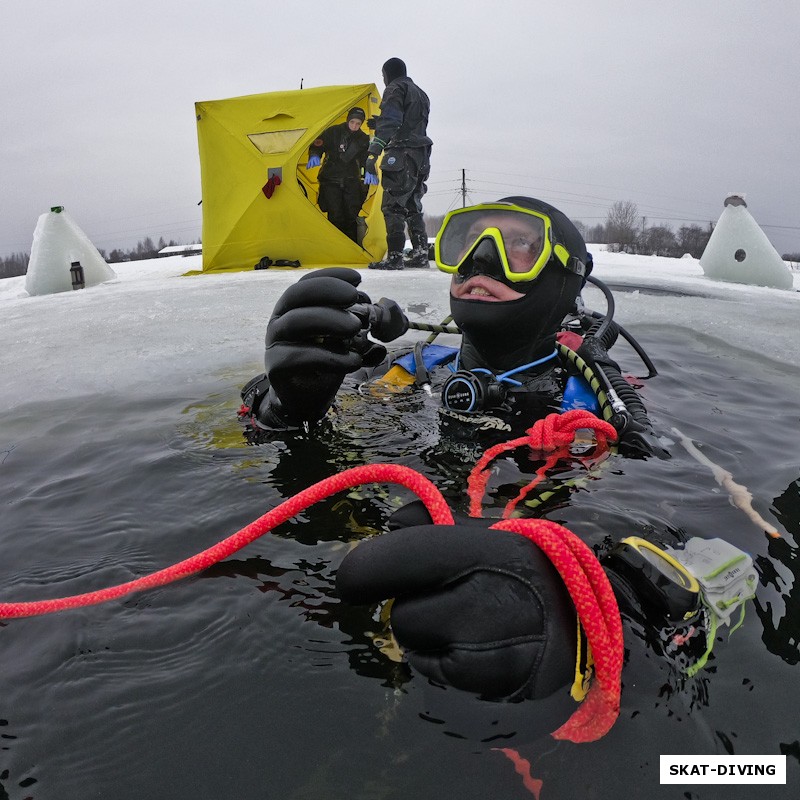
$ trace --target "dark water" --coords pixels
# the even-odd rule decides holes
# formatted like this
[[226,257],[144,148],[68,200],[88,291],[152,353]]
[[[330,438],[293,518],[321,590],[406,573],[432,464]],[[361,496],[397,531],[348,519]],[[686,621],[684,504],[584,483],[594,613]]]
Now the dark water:
[[[761,578],[756,603],[749,603],[745,625],[729,639],[725,628],[707,669],[688,681],[655,656],[633,630],[627,630],[622,714],[611,732],[597,744],[577,745],[532,735],[537,705],[499,706],[431,687],[380,651],[384,627],[376,612],[340,604],[333,589],[336,570],[351,540],[379,532],[386,516],[411,495],[394,487],[368,487],[331,498],[198,577],[102,606],[0,624],[0,799],[143,798],[282,798],[531,798],[509,761],[493,747],[515,747],[543,783],[541,798],[797,798],[800,784],[800,560],[800,443],[799,372],[672,327],[634,330],[659,367],[660,374],[643,393],[659,432],[677,427],[753,493],[756,510],[776,524],[784,537],[770,540],[730,503],[707,469],[674,443],[672,461],[614,459],[603,475],[545,513],[594,543],[633,534],[670,539],[719,535],[754,554]],[[257,447],[245,447],[235,416],[239,387],[252,373],[250,364],[237,374],[209,378],[205,396],[131,402],[107,397],[63,404],[33,404],[4,421],[0,446],[0,601],[15,601],[67,595],[125,581],[187,557],[237,530],[303,487],[352,465],[388,460],[415,467],[434,480],[462,510],[466,453],[440,439],[432,400],[419,396],[387,405],[347,396],[336,431],[324,440],[298,435]],[[787,787],[659,786],[659,753],[787,754]],[[625,356],[622,365],[637,371],[635,357]]]

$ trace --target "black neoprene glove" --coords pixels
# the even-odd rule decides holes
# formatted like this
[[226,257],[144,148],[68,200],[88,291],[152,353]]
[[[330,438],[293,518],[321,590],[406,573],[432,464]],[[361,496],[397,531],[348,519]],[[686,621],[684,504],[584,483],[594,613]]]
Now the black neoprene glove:
[[376,161],[377,161],[376,155],[372,154],[369,154],[365,162],[364,168],[365,174],[370,174],[376,177],[377,173]]
[[370,304],[370,297],[356,289],[362,278],[357,271],[347,268],[328,268],[309,273],[287,289],[277,302],[267,328],[265,343],[265,368],[270,387],[257,412],[258,420],[271,426],[276,422],[294,425],[320,420],[329,408],[346,374],[367,366],[375,366],[383,360],[387,352],[383,346],[369,340],[360,318],[346,309],[356,304]]
[[344,601],[354,604],[372,604],[388,598],[395,598],[391,611],[391,625],[412,666],[434,681],[478,694],[487,699],[545,698],[573,681],[576,655],[576,611],[561,579],[545,555],[532,542],[513,532],[489,529],[478,523],[448,526],[425,525],[393,531],[359,544],[343,561],[337,575],[337,590]]

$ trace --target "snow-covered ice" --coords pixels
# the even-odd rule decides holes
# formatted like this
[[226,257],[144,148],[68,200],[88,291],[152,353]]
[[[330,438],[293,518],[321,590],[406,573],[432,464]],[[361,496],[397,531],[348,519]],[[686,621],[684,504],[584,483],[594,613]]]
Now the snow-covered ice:
[[[298,271],[289,269],[184,276],[184,272],[200,269],[201,256],[173,257],[115,264],[116,279],[86,289],[41,296],[28,296],[24,277],[0,280],[0,339],[4,347],[0,405],[0,413],[37,400],[111,394],[154,396],[234,369],[243,374],[261,369],[265,328],[273,305],[284,289],[299,278]],[[681,326],[782,363],[797,365],[797,329],[800,316],[800,271],[793,272],[794,289],[789,291],[713,281],[705,277],[697,259],[615,254],[594,248],[595,275],[615,288],[616,320],[634,332],[637,325],[668,324]],[[361,287],[374,301],[383,296],[397,300],[418,321],[439,322],[448,314],[448,278],[433,267],[429,271],[379,272],[363,270]],[[597,293],[586,301],[593,309],[604,310],[603,298]]]

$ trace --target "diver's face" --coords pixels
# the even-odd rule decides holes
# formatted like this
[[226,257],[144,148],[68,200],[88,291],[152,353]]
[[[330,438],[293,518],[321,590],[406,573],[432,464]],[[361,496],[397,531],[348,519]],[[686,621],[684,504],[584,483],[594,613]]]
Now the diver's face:
[[357,118],[353,118],[348,120],[347,124],[350,131],[354,132],[358,131],[361,127],[361,121]]
[[[529,220],[522,215],[488,214],[475,221],[468,230],[465,239],[466,247],[459,257],[463,257],[479,236],[488,228],[497,228],[501,232],[509,265],[512,272],[524,273],[530,270],[541,252],[542,241],[540,224],[535,220]],[[450,292],[453,297],[484,302],[501,302],[520,299],[525,295],[503,282],[479,271],[480,261],[475,264],[475,274],[469,275],[454,274],[451,283]]]

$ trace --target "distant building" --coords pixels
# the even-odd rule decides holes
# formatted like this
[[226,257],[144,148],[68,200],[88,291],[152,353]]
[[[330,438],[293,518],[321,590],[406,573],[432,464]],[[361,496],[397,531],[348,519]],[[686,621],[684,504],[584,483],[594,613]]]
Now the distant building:
[[178,255],[186,256],[198,254],[202,253],[202,245],[198,243],[193,243],[195,244],[167,246],[157,252],[158,257],[162,257]]

